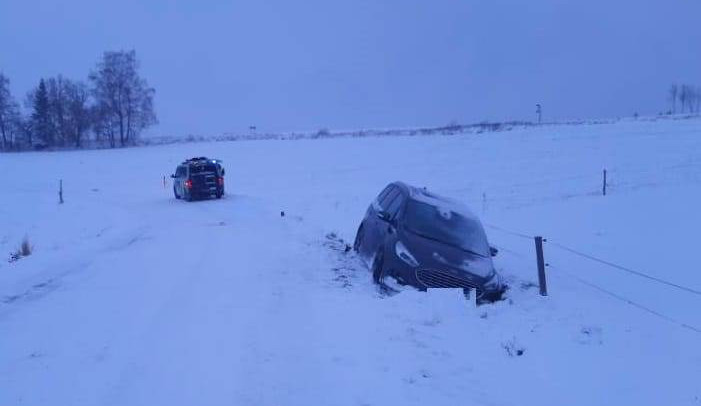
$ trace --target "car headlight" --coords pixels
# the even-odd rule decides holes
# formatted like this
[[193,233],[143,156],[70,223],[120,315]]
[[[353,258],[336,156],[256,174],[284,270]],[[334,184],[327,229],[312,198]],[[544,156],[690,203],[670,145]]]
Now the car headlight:
[[418,262],[413,256],[402,242],[398,241],[395,245],[395,252],[398,257],[410,266],[415,267],[419,266]]
[[496,290],[500,288],[502,284],[502,282],[501,278],[499,274],[495,272],[492,278],[484,284],[485,288],[492,290]]

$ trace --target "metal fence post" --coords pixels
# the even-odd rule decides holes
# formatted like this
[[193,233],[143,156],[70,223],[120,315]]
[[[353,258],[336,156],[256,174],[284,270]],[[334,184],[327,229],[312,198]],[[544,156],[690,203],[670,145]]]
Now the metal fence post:
[[545,271],[545,264],[543,252],[543,243],[544,239],[540,236],[534,237],[535,241],[536,251],[537,257],[538,275],[540,291],[540,295],[547,296],[547,289]]
[[59,191],[59,204],[63,204],[64,203],[63,196],[62,179],[60,180]]

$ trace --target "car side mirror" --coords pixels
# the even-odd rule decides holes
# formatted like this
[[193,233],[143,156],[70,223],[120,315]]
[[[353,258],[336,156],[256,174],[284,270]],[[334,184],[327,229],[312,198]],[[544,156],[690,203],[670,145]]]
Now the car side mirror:
[[497,248],[490,246],[490,254],[493,258],[494,257],[498,254],[499,250]]
[[172,178],[176,178],[175,174],[171,174],[170,177]]
[[222,168],[221,173],[222,176],[226,175],[225,174],[225,169]]
[[389,223],[391,221],[391,217],[389,213],[385,211],[379,211],[377,214],[378,218],[381,219],[381,220]]

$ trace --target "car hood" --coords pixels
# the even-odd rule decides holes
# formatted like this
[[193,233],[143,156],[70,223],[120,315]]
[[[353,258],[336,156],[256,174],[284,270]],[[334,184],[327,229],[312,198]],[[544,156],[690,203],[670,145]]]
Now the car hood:
[[417,260],[422,268],[430,268],[441,269],[448,268],[463,271],[486,279],[494,275],[494,269],[492,258],[477,255],[454,246],[424,237],[407,231],[403,233],[403,241],[408,249]]

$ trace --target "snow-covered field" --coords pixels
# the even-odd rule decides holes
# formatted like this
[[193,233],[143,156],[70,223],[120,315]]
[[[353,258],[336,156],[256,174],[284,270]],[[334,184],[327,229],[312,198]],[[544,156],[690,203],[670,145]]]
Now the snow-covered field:
[[[701,119],[518,129],[509,132],[451,136],[340,138],[314,140],[223,142],[112,150],[0,155],[2,198],[0,205],[0,254],[9,255],[27,235],[35,253],[14,263],[0,262],[0,405],[701,405],[701,293],[701,262],[698,255],[701,193]],[[512,285],[506,301],[474,308],[456,291],[417,292],[407,289],[393,296],[382,295],[371,283],[369,272],[352,253],[344,253],[368,204],[387,182],[401,180],[464,200],[483,218],[491,242],[501,250],[494,263]],[[222,201],[177,202],[162,181],[184,157],[205,155],[225,160],[228,195]],[[538,296],[533,234],[545,236],[549,297]],[[562,246],[686,288],[677,288],[576,255]],[[609,169],[609,196],[600,196],[602,168]],[[58,180],[63,178],[65,204],[57,205]]]

